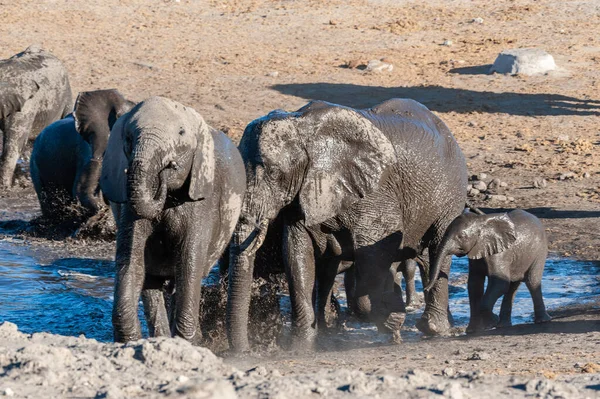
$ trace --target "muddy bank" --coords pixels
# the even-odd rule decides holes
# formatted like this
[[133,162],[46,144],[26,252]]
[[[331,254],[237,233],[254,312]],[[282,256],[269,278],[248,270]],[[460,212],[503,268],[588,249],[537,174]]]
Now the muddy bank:
[[206,349],[192,346],[181,339],[159,339],[143,340],[126,344],[103,344],[91,339],[67,337],[41,333],[29,335],[18,332],[16,324],[4,323],[0,326],[0,394],[16,397],[82,397],[105,398],[157,397],[218,398],[253,397],[363,397],[367,396],[411,398],[446,397],[451,398],[480,397],[495,392],[494,397],[513,397],[582,398],[595,396],[600,383],[600,374],[587,374],[563,377],[556,379],[497,376],[488,375],[480,370],[468,371],[446,367],[442,376],[415,369],[402,373],[385,370],[367,372],[342,366],[324,367],[317,373],[306,373],[279,369],[270,365],[246,368],[233,367]]

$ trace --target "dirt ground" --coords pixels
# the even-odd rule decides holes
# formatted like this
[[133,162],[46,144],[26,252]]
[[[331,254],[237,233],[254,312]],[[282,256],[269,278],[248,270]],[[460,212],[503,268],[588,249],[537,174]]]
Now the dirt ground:
[[[277,108],[295,110],[313,98],[356,107],[369,107],[394,96],[419,100],[442,118],[454,133],[466,157],[472,174],[488,174],[487,183],[496,177],[508,185],[496,191],[514,201],[486,200],[483,193],[472,200],[486,211],[521,207],[539,216],[548,229],[552,255],[595,261],[600,260],[600,152],[600,3],[592,0],[542,0],[534,1],[440,0],[420,1],[398,0],[224,0],[220,1],[166,0],[150,4],[142,0],[108,0],[97,2],[0,0],[0,58],[6,58],[37,42],[60,58],[69,70],[73,91],[116,88],[136,102],[152,95],[165,95],[195,108],[213,125],[238,140],[248,122]],[[544,326],[525,325],[477,337],[461,336],[423,340],[416,338],[399,346],[339,348],[312,354],[281,353],[275,356],[225,360],[243,370],[261,365],[287,376],[308,375],[318,379],[322,370],[354,369],[369,375],[400,374],[414,368],[440,375],[445,368],[502,376],[544,377],[563,381],[579,373],[600,373],[600,307],[598,303],[556,312],[554,322]],[[554,56],[559,69],[542,76],[509,76],[486,73],[499,52],[506,48],[540,47]],[[34,194],[30,188],[2,195],[0,220],[28,218],[38,210]],[[111,245],[91,248],[81,243],[53,242],[58,251],[107,257]],[[393,71],[369,72],[364,66],[375,58],[393,64]],[[272,385],[270,390],[237,390],[243,396],[274,395],[277,391]],[[581,397],[599,395],[597,379]],[[443,389],[422,391],[426,394],[452,396]],[[526,395],[547,395],[535,390],[516,390]],[[483,360],[472,360],[476,352],[486,354]],[[577,397],[573,392],[563,397]]]

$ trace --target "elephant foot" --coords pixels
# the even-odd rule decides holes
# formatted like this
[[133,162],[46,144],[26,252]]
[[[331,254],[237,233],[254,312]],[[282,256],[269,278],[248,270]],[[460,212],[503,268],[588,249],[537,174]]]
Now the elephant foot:
[[535,318],[535,323],[538,324],[544,323],[548,322],[552,320],[552,318],[548,313],[544,311],[539,317],[537,315]]
[[495,328],[499,323],[499,317],[491,311],[481,312],[481,328],[486,330]]
[[425,312],[417,322],[416,325],[417,329],[426,335],[432,336],[445,334],[450,328],[450,323],[446,314],[441,315],[437,315]]
[[292,337],[290,348],[291,351],[312,351],[315,349],[316,337],[316,331],[312,327],[310,332],[306,332],[302,334],[297,334]]
[[496,326],[496,328],[507,328],[512,326],[512,324],[511,320],[500,320]]

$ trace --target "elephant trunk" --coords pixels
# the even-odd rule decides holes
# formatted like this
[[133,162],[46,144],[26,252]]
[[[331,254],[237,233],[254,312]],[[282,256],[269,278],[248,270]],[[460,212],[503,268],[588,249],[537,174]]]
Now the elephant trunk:
[[230,247],[229,281],[226,320],[227,331],[230,348],[235,351],[240,352],[249,350],[248,331],[248,319],[250,307],[251,291],[253,276],[255,254],[262,244],[267,233],[268,221],[263,221],[258,228],[241,220],[253,220],[241,218],[232,239]]
[[155,163],[152,157],[139,157],[134,154],[130,169],[128,173],[127,190],[127,195],[134,213],[140,217],[146,219],[153,219],[157,217],[164,208],[167,195],[167,183],[169,170],[166,166]]
[[424,292],[430,291],[433,287],[438,279],[443,261],[449,256],[455,255],[457,251],[455,250],[453,240],[448,237],[445,237],[442,242],[439,248],[436,252],[436,256],[431,265],[429,273],[429,280],[427,284],[424,288]]
[[87,209],[94,214],[98,212],[103,206],[101,198],[98,194],[98,188],[102,165],[102,158],[98,159],[92,158],[85,166],[83,171],[80,176],[76,186],[76,196],[83,207]]

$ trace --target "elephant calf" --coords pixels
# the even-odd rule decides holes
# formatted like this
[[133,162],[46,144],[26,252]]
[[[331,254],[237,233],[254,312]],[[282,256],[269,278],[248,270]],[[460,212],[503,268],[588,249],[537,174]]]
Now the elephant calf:
[[64,117],[71,112],[72,104],[72,93],[66,69],[58,59],[36,46],[31,46],[24,51],[6,60],[0,60],[0,130],[3,135],[3,146],[0,161],[0,186],[7,188],[12,186],[14,172],[18,159],[28,140],[36,137],[44,127],[55,121]]
[[[77,216],[74,205],[81,204],[86,217],[95,214],[103,205],[103,200],[99,191],[99,183],[102,161],[110,133],[109,119],[117,119],[132,108],[134,104],[126,99],[115,89],[79,93],[76,101],[74,113],[47,126],[35,140],[30,161],[31,176],[40,204],[42,215],[45,219],[60,221],[64,219]],[[98,118],[97,114],[103,118],[102,123],[95,123],[94,118]],[[93,109],[94,113],[90,115],[86,113]]]
[[[113,313],[114,336],[116,341],[124,342],[142,338],[137,311],[141,294],[151,336],[177,335],[195,343],[199,342],[201,335],[198,319],[201,296],[201,280],[220,257],[230,240],[238,219],[246,185],[244,164],[236,147],[226,135],[210,127],[196,111],[177,102],[161,97],[152,97],[140,103],[117,120],[109,117],[109,124],[113,124],[103,162],[100,183],[103,194],[113,203],[121,204],[117,224],[116,273]],[[171,326],[162,293],[167,281],[173,282],[176,292]],[[90,123],[107,123],[101,118]],[[90,111],[87,115],[100,115]]]
[[[491,327],[503,327],[511,325],[512,304],[517,290],[521,282],[525,281],[533,300],[536,324],[552,320],[546,311],[542,295],[541,282],[547,254],[547,240],[544,228],[538,218],[531,214],[522,210],[515,210],[510,212],[484,215],[477,215],[467,212],[455,219],[447,229],[441,244],[440,256],[432,267],[432,279],[425,291],[431,289],[438,275],[442,259],[453,255],[469,257],[469,271],[468,288],[471,316],[467,332],[471,332]],[[504,294],[499,319],[492,311],[497,299]],[[488,276],[488,285],[484,294],[484,279]]]

